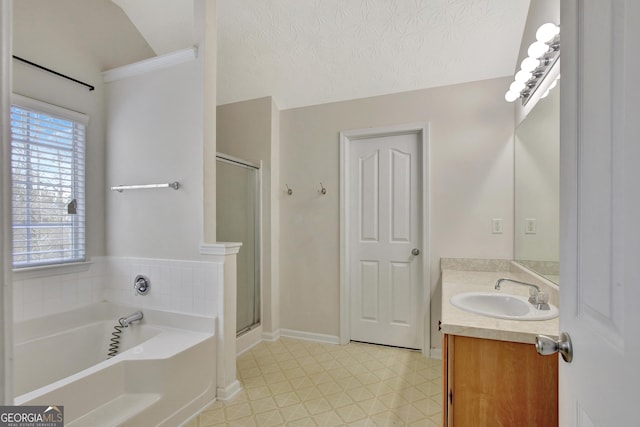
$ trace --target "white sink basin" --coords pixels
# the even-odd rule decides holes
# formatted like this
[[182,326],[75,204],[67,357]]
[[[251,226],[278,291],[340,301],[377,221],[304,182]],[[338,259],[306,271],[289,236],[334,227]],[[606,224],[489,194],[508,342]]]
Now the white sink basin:
[[495,292],[468,292],[455,295],[450,300],[451,304],[463,310],[482,315],[499,318],[514,320],[546,320],[554,318],[558,316],[558,308],[550,303],[550,310],[539,310],[534,306],[528,302],[528,298],[523,296],[507,294]]

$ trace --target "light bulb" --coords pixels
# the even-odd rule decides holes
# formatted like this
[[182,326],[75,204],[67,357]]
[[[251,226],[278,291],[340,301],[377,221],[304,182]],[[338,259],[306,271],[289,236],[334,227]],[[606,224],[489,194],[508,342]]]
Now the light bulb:
[[526,86],[527,85],[523,82],[519,82],[515,81],[510,85],[509,90],[515,92],[520,93]]
[[543,56],[544,54],[548,52],[549,48],[549,46],[545,43],[540,41],[536,41],[530,45],[528,49],[528,53],[529,57],[535,58],[539,58]]
[[532,77],[532,73],[523,70],[519,70],[515,75],[515,81],[525,83]]
[[556,24],[552,23],[546,23],[539,27],[536,33],[536,39],[543,43],[548,43],[552,41],[559,33],[560,29]]
[[556,87],[558,82],[557,78],[556,80],[553,81],[550,85],[548,89],[549,91]]
[[525,71],[526,72],[531,72],[533,71],[540,66],[540,60],[531,57],[527,57],[522,61],[521,65],[521,69]]
[[520,96],[521,95],[517,92],[515,92],[510,90],[506,92],[505,96],[505,100],[508,102],[513,102],[519,98]]
[[546,98],[549,94],[550,90],[548,88],[541,97],[541,99],[542,99]]

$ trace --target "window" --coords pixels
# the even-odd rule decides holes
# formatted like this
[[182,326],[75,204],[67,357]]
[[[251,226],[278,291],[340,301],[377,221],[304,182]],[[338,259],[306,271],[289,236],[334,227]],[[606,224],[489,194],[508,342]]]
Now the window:
[[85,261],[85,129],[88,122],[88,116],[20,96],[14,95],[11,110],[12,227],[13,231],[13,268],[19,268]]

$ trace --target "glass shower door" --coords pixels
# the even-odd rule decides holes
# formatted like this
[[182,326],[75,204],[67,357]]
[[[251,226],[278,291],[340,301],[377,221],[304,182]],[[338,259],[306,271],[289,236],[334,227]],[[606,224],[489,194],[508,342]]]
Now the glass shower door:
[[260,324],[259,239],[259,168],[248,163],[225,155],[217,154],[217,240],[221,242],[242,242],[242,246],[237,257],[237,335],[241,334]]

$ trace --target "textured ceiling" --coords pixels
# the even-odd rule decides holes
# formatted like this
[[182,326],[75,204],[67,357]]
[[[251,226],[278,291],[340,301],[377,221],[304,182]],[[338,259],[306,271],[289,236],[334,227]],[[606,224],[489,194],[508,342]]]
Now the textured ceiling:
[[[272,95],[281,109],[453,84],[505,76],[513,73],[515,67],[530,0],[217,0],[218,32],[218,105]],[[193,11],[192,1],[112,0],[122,7],[155,51],[159,54],[191,45],[189,26],[184,24],[184,17]],[[176,10],[178,4],[184,5],[181,13]]]
[[218,0],[218,104],[273,95],[281,109],[452,84],[509,75],[513,73],[530,0]]

